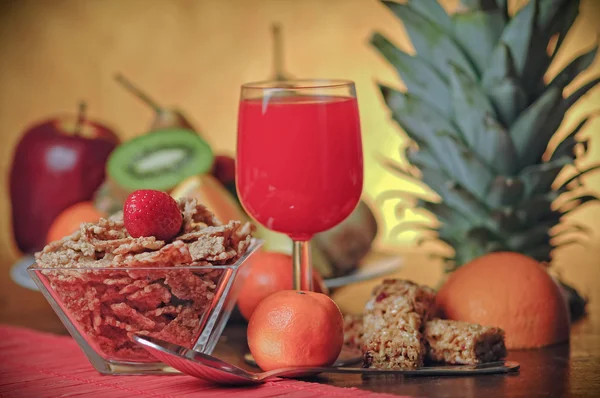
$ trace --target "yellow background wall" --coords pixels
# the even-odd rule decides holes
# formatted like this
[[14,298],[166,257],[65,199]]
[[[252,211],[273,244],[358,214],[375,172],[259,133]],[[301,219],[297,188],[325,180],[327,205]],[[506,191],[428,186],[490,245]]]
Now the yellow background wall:
[[[366,163],[366,196],[372,200],[389,188],[419,189],[389,174],[377,161],[381,155],[397,159],[404,139],[390,120],[374,85],[375,79],[403,87],[394,72],[366,42],[375,28],[405,47],[411,49],[402,25],[376,0],[112,0],[94,1],[70,0],[3,1],[0,11],[0,184],[0,255],[3,278],[18,254],[11,241],[10,208],[6,187],[11,154],[21,133],[30,123],[57,113],[74,112],[80,99],[88,100],[90,115],[115,126],[123,139],[143,133],[152,118],[152,112],[113,81],[114,72],[122,72],[162,102],[177,105],[198,125],[217,151],[234,154],[238,91],[243,82],[266,79],[272,75],[270,24],[278,20],[283,26],[287,72],[296,77],[325,77],[348,78],[356,81],[361,113]],[[587,246],[572,246],[556,251],[555,263],[569,281],[590,294],[587,281],[600,277],[600,205],[589,204],[572,217],[592,227],[593,234]],[[405,252],[408,266],[404,273],[417,280],[434,284],[441,274],[439,266],[411,245],[414,236],[389,237],[385,232],[397,223],[392,213],[397,203],[389,202],[379,210],[385,219],[380,246],[392,246]],[[600,0],[582,0],[581,15],[550,72],[550,77],[572,57],[593,45],[599,32]],[[580,135],[592,138],[588,156],[580,162],[581,167],[600,161],[600,118],[595,118]],[[563,127],[573,126],[582,116],[600,108],[600,89],[596,88],[570,113]],[[599,56],[591,69],[576,81],[576,85],[600,74]],[[587,187],[600,192],[600,173],[586,179]],[[452,10],[458,1],[447,0],[443,5]],[[405,220],[415,219],[416,215],[407,210]]]

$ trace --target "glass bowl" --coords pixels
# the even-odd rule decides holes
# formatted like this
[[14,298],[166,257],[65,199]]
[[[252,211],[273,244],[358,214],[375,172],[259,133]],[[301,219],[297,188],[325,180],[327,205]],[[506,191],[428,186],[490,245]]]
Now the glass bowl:
[[78,344],[96,370],[104,374],[166,374],[178,372],[164,363],[159,362],[140,346],[130,339],[135,334],[152,336],[208,354],[212,353],[235,305],[239,288],[247,274],[245,264],[262,244],[261,240],[253,239],[245,254],[234,264],[225,265],[158,267],[64,268],[43,268],[34,263],[27,270],[68,331]]

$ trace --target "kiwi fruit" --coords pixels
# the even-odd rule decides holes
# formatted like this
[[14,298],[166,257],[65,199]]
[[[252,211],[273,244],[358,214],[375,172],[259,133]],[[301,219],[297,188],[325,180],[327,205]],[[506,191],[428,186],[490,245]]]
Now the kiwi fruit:
[[164,128],[135,138],[120,145],[112,152],[107,164],[107,172],[112,183],[124,190],[130,192],[140,189],[151,189],[165,191],[169,191],[182,181],[191,176],[208,172],[212,166],[214,158],[213,153],[208,143],[193,131],[181,128]]

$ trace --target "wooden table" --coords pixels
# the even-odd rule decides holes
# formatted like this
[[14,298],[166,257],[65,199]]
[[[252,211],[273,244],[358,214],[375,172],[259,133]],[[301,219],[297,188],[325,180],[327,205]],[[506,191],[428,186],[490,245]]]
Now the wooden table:
[[[573,327],[571,343],[533,350],[511,351],[508,359],[519,362],[522,366],[518,374],[498,375],[484,375],[465,377],[416,377],[341,375],[320,375],[315,381],[341,387],[355,387],[376,392],[423,397],[571,397],[597,397],[600,392],[600,332],[598,317],[590,315]],[[235,326],[227,329],[214,354],[239,366],[251,370],[257,370],[247,365],[240,359],[247,350],[244,326]]]
[[[485,375],[474,377],[405,377],[345,375],[323,375],[315,380],[341,387],[356,387],[361,389],[403,395],[434,397],[526,397],[549,396],[563,397],[598,396],[600,389],[600,310],[600,303],[594,299],[591,303],[588,316],[573,326],[570,345],[561,345],[534,350],[510,352],[509,359],[521,363],[521,370],[519,374],[511,375]],[[0,279],[0,323],[18,325],[56,333],[65,333],[64,329],[40,293],[21,288],[13,283],[6,273]],[[214,354],[243,367],[248,368],[242,361],[241,356],[247,351],[244,326],[239,324],[228,327]]]

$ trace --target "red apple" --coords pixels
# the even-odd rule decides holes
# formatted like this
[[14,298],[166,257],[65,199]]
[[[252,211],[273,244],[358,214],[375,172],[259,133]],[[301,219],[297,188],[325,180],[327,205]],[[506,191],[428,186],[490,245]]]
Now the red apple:
[[37,124],[26,130],[15,150],[10,175],[10,194],[12,205],[12,221],[15,240],[20,250],[26,254],[39,250],[44,246],[47,232],[52,222],[58,214],[68,207],[79,202],[91,200],[96,190],[104,180],[106,159],[120,140],[108,126],[86,119],[83,104],[77,117],[57,117]]

